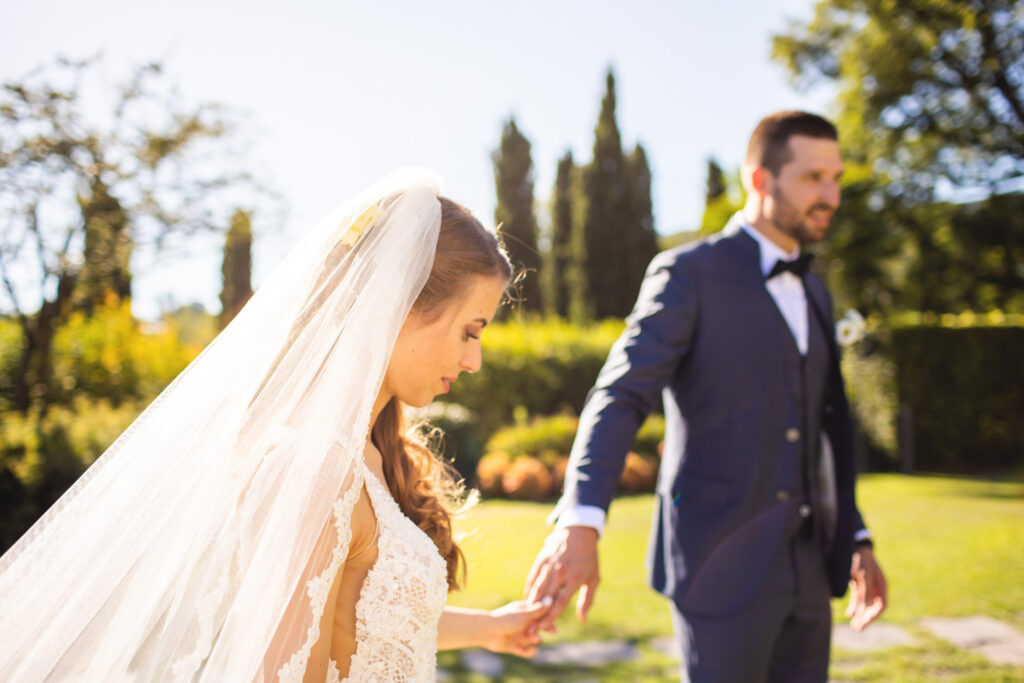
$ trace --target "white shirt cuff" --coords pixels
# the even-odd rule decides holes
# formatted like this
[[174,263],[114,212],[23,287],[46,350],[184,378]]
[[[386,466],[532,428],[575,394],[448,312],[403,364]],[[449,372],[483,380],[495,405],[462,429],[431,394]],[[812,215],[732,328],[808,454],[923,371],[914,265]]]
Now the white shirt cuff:
[[602,508],[595,506],[583,505],[568,509],[560,513],[556,521],[555,528],[559,529],[567,527],[582,526],[594,528],[598,533],[599,538],[603,533],[604,528],[606,521],[606,513]]
[[861,529],[855,533],[854,538],[855,543],[867,540],[871,541],[873,537],[871,531],[867,529]]

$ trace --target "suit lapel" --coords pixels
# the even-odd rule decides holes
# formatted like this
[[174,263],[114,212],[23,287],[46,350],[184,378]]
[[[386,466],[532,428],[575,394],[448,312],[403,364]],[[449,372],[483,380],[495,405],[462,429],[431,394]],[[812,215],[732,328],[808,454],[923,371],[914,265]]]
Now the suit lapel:
[[[728,238],[734,241],[744,260],[743,271],[746,278],[750,280],[750,287],[759,292],[760,305],[771,309],[776,325],[781,331],[787,353],[799,359],[801,355],[797,342],[788,323],[774,298],[768,290],[761,268],[760,253],[760,248],[756,240],[736,224],[733,235]],[[727,227],[733,227],[732,223]]]

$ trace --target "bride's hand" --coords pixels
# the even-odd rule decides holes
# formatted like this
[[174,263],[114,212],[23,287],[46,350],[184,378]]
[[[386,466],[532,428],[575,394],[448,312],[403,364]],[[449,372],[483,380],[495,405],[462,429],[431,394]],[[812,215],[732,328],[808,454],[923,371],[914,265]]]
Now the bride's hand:
[[516,601],[491,611],[486,637],[485,647],[491,651],[509,653],[528,658],[534,656],[541,641],[536,627],[531,628],[535,622],[547,613],[552,602],[549,597],[545,600],[531,605],[523,601]]

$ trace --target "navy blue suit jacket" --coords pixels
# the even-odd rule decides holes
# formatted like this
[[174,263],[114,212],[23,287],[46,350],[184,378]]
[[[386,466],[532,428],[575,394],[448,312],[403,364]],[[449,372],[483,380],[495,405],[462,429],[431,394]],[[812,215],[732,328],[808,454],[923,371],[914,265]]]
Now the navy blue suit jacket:
[[[650,584],[674,600],[685,611],[721,616],[740,611],[756,592],[780,546],[802,522],[798,506],[806,504],[819,509],[819,483],[812,477],[802,486],[785,488],[779,463],[791,456],[795,398],[783,374],[799,355],[784,319],[764,285],[757,242],[733,225],[731,232],[659,254],[652,260],[627,327],[613,347],[584,408],[570,460],[565,489],[555,513],[583,504],[609,509],[625,458],[640,425],[661,398],[667,423],[649,555]],[[837,512],[830,543],[820,534],[833,595],[842,596],[848,584],[855,531],[864,527],[853,496],[855,475],[850,414],[839,366],[830,298],[823,283],[811,273],[805,279],[810,325],[820,324],[825,340],[819,405],[811,407],[833,446]],[[808,468],[816,467],[820,451],[816,442],[807,452]]]

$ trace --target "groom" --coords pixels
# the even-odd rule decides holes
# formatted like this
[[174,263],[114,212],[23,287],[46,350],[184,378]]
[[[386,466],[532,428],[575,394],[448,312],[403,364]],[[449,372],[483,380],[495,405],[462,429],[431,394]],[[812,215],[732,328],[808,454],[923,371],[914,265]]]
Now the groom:
[[577,615],[584,619],[598,585],[597,545],[624,461],[639,426],[662,397],[666,430],[648,561],[651,585],[671,600],[676,635],[681,647],[683,681],[826,681],[831,629],[830,597],[852,591],[849,615],[856,630],[873,621],[886,606],[886,585],[855,502],[851,421],[840,370],[830,298],[822,281],[808,270],[809,256],[800,254],[800,246],[822,241],[839,202],[842,165],[836,130],[825,118],[803,112],[784,111],[763,118],[750,138],[742,174],[748,201],[720,235],[657,255],[650,265],[626,329],[614,346],[583,409],[562,496],[552,516],[557,525],[531,569],[526,592],[535,601],[551,595],[555,601],[542,627],[549,628],[580,586]]

